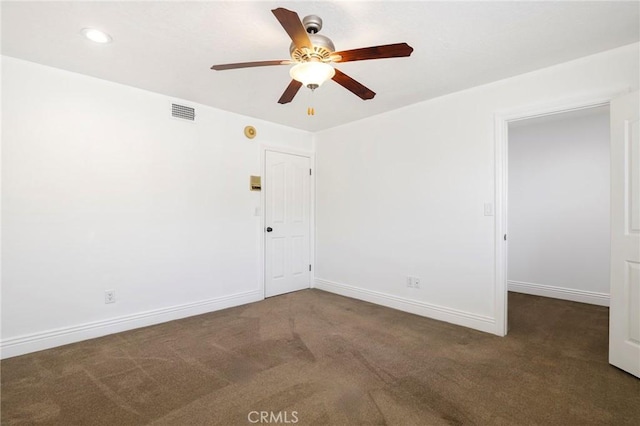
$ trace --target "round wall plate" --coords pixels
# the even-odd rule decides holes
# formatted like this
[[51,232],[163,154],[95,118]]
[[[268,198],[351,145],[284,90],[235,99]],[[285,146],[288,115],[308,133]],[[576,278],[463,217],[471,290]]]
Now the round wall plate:
[[256,136],[257,133],[255,128],[252,126],[246,126],[244,129],[244,133],[247,138],[252,139]]

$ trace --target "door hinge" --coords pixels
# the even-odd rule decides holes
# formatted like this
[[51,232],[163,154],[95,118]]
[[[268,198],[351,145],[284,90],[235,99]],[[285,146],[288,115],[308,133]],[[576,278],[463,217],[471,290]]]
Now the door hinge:
[[312,270],[311,265],[310,263],[309,267],[309,271],[311,271]]
[[312,173],[312,169],[309,169],[309,174],[311,177]]
[[507,234],[504,234],[504,238],[503,236],[505,242],[506,240],[507,242]]

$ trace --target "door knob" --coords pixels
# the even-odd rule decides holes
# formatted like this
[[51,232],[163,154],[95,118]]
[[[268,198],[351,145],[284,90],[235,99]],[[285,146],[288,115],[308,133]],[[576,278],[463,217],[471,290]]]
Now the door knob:
[[266,232],[272,232],[273,229],[271,227],[267,227],[266,230]]

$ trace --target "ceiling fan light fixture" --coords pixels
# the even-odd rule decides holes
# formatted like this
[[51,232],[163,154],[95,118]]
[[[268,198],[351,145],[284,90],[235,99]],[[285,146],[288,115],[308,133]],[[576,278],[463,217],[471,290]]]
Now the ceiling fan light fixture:
[[[217,71],[241,68],[260,67],[276,65],[297,64],[290,69],[291,81],[278,101],[279,104],[286,104],[291,102],[303,85],[312,90],[316,89],[326,81],[331,79],[338,84],[363,100],[373,99],[377,95],[373,91],[339,70],[332,67],[331,62],[345,62],[377,59],[407,57],[411,55],[413,48],[405,42],[353,49],[336,52],[333,42],[327,37],[318,33],[322,27],[322,21],[318,16],[310,15],[301,20],[296,12],[281,7],[271,10],[274,15],[291,39],[291,44],[289,50],[291,60],[277,60],[246,62],[215,65],[210,68]],[[314,111],[311,106],[310,112],[312,116]]]
[[330,65],[326,63],[312,61],[314,62],[306,62],[300,63],[291,68],[290,73],[291,78],[302,83],[304,86],[315,89],[331,78],[335,75],[335,69]]

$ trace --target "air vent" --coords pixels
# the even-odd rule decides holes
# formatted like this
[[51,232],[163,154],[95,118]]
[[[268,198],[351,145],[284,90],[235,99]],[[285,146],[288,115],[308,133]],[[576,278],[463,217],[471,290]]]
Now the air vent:
[[195,109],[190,107],[185,106],[172,103],[172,117],[191,121],[195,121]]

